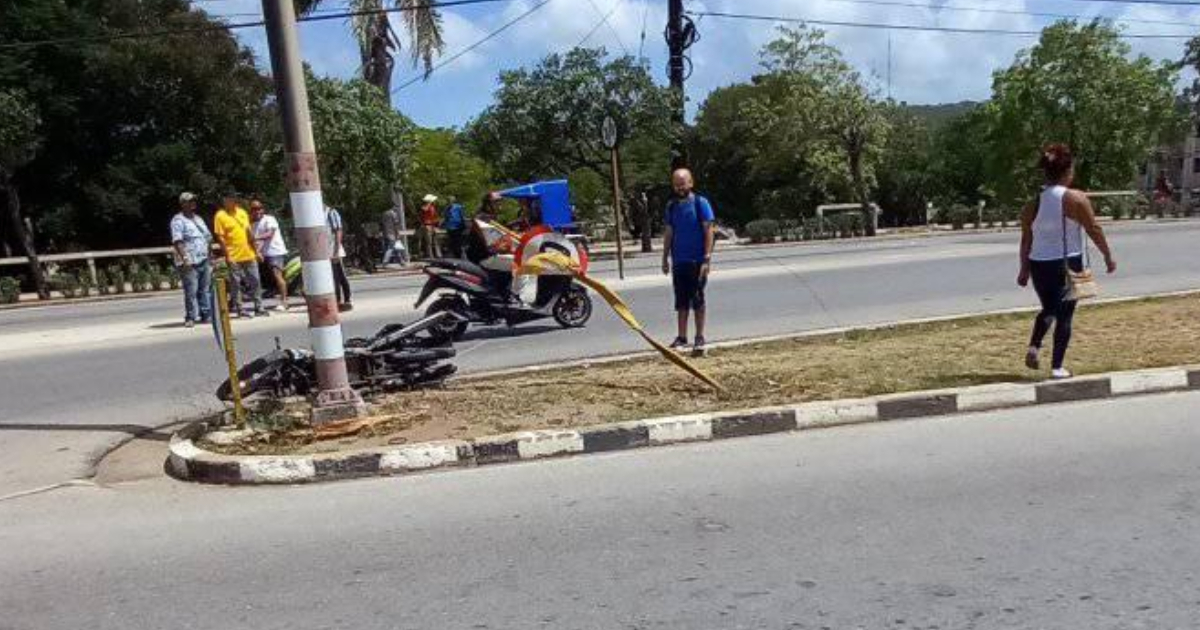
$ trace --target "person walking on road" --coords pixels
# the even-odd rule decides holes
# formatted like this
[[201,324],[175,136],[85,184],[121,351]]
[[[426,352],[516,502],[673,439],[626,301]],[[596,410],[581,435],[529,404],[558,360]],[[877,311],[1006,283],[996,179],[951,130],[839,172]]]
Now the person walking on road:
[[384,248],[381,265],[385,267],[393,262],[402,265],[407,264],[407,252],[403,244],[401,230],[401,219],[400,214],[403,210],[394,206],[384,212],[381,216],[381,232]]
[[176,266],[183,285],[185,314],[184,326],[191,328],[196,323],[208,323],[211,318],[211,292],[212,270],[210,259],[210,249],[213,238],[203,219],[196,214],[197,203],[194,193],[184,192],[179,196],[180,211],[170,221],[171,240],[175,251]]
[[705,292],[714,244],[714,212],[708,200],[693,192],[694,184],[692,173],[686,169],[678,169],[672,175],[674,197],[667,205],[664,220],[665,227],[662,266],[663,273],[672,275],[678,334],[671,347],[677,349],[687,347],[689,311],[695,315],[695,333],[693,353],[701,357],[705,351],[706,306]]
[[331,250],[331,264],[334,277],[336,298],[339,311],[349,311],[353,309],[351,290],[344,264],[346,253],[344,246],[344,224],[339,211],[326,205],[327,225],[329,229],[329,235]]
[[1074,177],[1073,157],[1067,145],[1053,144],[1043,150],[1039,164],[1045,175],[1045,185],[1038,199],[1024,209],[1021,219],[1022,231],[1018,285],[1025,288],[1031,279],[1042,308],[1036,317],[1026,359],[1027,368],[1040,369],[1040,354],[1044,338],[1053,324],[1054,340],[1051,377],[1055,379],[1071,378],[1072,373],[1063,366],[1071,338],[1076,301],[1071,298],[1068,271],[1080,272],[1084,270],[1084,256],[1087,246],[1083,236],[1084,231],[1102,252],[1108,274],[1115,273],[1117,266],[1104,233],[1097,221],[1092,205],[1084,193],[1070,188]]
[[451,197],[443,219],[441,227],[447,234],[447,245],[450,257],[455,258],[463,258],[464,245],[467,229],[467,225],[463,206],[457,202],[455,198]]
[[260,260],[264,261],[272,276],[276,286],[277,304],[273,310],[285,312],[289,309],[287,283],[284,274],[287,257],[287,249],[277,218],[267,213],[262,202],[254,199],[251,203],[250,215],[253,222],[252,228],[255,246]]
[[[236,195],[231,193],[224,197],[223,206],[215,215],[213,231],[221,245],[227,265],[231,282],[231,295],[234,317],[251,317],[268,314],[263,308],[261,292],[261,282],[258,267],[260,258],[253,245],[254,239],[249,215],[239,203]],[[253,303],[254,311],[246,312],[244,308],[245,293],[249,293]]]
[[421,209],[421,250],[427,259],[441,258],[441,253],[437,238],[437,232],[438,226],[441,221],[436,203],[438,199],[434,194],[426,194],[423,199],[423,205]]

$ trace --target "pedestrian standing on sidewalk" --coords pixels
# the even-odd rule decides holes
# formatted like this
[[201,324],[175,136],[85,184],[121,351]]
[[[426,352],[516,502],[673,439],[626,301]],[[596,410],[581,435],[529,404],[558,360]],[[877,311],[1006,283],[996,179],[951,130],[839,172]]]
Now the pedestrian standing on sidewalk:
[[686,169],[678,169],[672,175],[674,197],[667,204],[664,220],[665,227],[662,266],[663,273],[672,275],[678,331],[671,347],[677,349],[687,347],[689,311],[695,315],[695,334],[692,354],[702,356],[705,351],[706,304],[705,292],[714,244],[714,211],[707,199],[694,193],[693,173]]
[[441,227],[447,233],[447,246],[449,250],[449,256],[453,258],[463,258],[465,239],[468,226],[466,222],[464,210],[454,197],[449,197],[449,204],[444,216]]
[[269,270],[276,287],[277,304],[273,310],[284,312],[289,309],[287,283],[284,274],[287,257],[287,248],[277,218],[267,213],[262,202],[254,199],[251,203],[250,215],[253,222],[252,228],[256,251]]
[[441,220],[437,206],[438,197],[432,194],[426,194],[423,199],[423,205],[421,209],[421,249],[424,255],[428,259],[441,258],[441,253],[437,238],[437,229]]
[[1037,200],[1025,208],[1022,215],[1022,236],[1020,248],[1020,270],[1017,283],[1024,288],[1031,280],[1042,307],[1036,318],[1026,358],[1027,368],[1040,369],[1040,354],[1044,338],[1053,324],[1054,340],[1051,377],[1055,379],[1069,378],[1073,374],[1064,367],[1065,357],[1071,338],[1076,302],[1069,294],[1068,270],[1079,272],[1084,270],[1085,232],[1103,254],[1108,274],[1115,273],[1117,266],[1102,228],[1098,223],[1091,202],[1083,192],[1071,189],[1074,175],[1073,157],[1067,145],[1053,144],[1043,150],[1039,164],[1045,174],[1045,185]]
[[394,206],[384,212],[381,216],[381,234],[383,241],[383,254],[381,266],[385,267],[394,262],[401,265],[407,264],[407,253],[403,245],[400,230],[400,214],[401,210]]
[[353,307],[350,286],[344,264],[346,253],[343,242],[344,234],[344,224],[339,211],[326,205],[327,223],[331,248],[331,264],[334,277],[336,298],[339,311],[351,311]]
[[[241,205],[235,192],[225,195],[222,208],[215,214],[213,231],[221,245],[227,265],[231,286],[231,297],[234,317],[253,317],[257,315],[267,315],[262,303],[260,274],[258,268],[260,258],[253,245],[254,239],[249,215]],[[253,300],[253,311],[246,312],[244,308],[244,299],[247,292]]]
[[183,285],[185,314],[185,326],[191,328],[196,323],[208,323],[211,318],[211,289],[212,271],[210,259],[210,249],[213,238],[203,219],[196,214],[197,202],[194,193],[184,192],[179,196],[180,211],[170,221],[171,240],[175,251],[176,266]]

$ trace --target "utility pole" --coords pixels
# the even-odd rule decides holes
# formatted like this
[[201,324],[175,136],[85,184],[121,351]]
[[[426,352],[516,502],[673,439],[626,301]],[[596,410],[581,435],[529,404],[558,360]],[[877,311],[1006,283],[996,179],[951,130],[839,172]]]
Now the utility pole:
[[685,70],[684,51],[686,47],[683,8],[683,0],[668,0],[668,20],[666,35],[669,53],[668,66],[670,86],[677,99],[677,103],[672,120],[679,135],[672,150],[672,170],[685,167],[688,161],[685,155],[682,140],[682,130],[685,123]]
[[345,363],[343,338],[335,296],[333,275],[330,260],[334,245],[330,236],[321,189],[316,151],[312,133],[294,9],[292,0],[262,0],[274,79],[283,126],[287,181],[297,240],[300,248],[304,289],[308,313],[310,337],[315,358],[318,389],[313,405],[311,420],[315,426],[364,415],[367,407],[359,394],[350,387]]

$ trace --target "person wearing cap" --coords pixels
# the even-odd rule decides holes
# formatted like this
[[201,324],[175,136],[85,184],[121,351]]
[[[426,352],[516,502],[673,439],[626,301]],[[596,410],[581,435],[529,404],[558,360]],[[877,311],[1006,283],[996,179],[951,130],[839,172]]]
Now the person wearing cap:
[[256,199],[250,203],[250,215],[253,222],[252,228],[255,246],[259,259],[265,262],[271,273],[276,286],[277,304],[273,309],[277,311],[287,311],[289,307],[286,281],[284,274],[287,256],[287,248],[277,219],[266,212],[264,204]]
[[438,196],[431,194],[426,194],[423,199],[423,205],[421,209],[421,225],[420,246],[426,257],[430,259],[441,257],[440,249],[437,238],[437,229],[440,222],[439,212],[437,206]]
[[[231,193],[224,196],[222,208],[215,214],[213,231],[221,245],[229,272],[231,283],[231,298],[234,317],[246,317],[251,318],[257,315],[267,315],[262,303],[260,274],[257,268],[261,258],[253,246],[254,240],[250,218],[246,211],[240,204],[236,194]],[[254,311],[248,312],[244,311],[243,293],[249,293],[253,301]]]
[[182,192],[179,197],[180,210],[170,221],[171,240],[175,251],[176,269],[181,279],[184,293],[185,327],[192,328],[196,322],[207,323],[211,318],[211,288],[212,270],[209,254],[213,238],[203,219],[196,214],[197,205],[196,196],[189,192]]

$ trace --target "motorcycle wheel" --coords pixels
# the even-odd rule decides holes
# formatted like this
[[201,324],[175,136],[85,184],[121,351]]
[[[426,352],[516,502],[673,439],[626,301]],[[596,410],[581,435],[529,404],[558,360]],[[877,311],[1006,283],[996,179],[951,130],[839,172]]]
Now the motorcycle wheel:
[[564,328],[576,328],[585,326],[592,314],[593,308],[592,300],[586,289],[574,284],[559,297],[553,308],[553,316],[557,323]]
[[[247,398],[256,393],[276,387],[279,383],[281,374],[290,359],[283,356],[278,356],[271,358],[264,357],[253,360],[238,370],[238,378],[241,384],[241,395],[243,399]],[[218,387],[217,396],[221,401],[232,401],[232,387],[230,382],[228,378]]]
[[[443,312],[452,312],[465,319],[469,317],[467,304],[459,297],[452,295],[445,295],[435,300],[426,310],[426,317]],[[429,333],[433,338],[442,342],[461,339],[469,326],[467,321],[448,321],[429,329]]]

